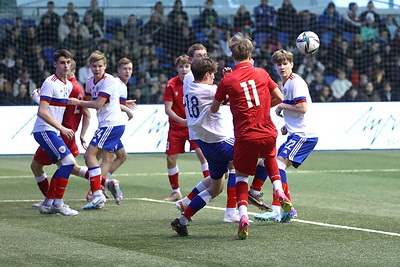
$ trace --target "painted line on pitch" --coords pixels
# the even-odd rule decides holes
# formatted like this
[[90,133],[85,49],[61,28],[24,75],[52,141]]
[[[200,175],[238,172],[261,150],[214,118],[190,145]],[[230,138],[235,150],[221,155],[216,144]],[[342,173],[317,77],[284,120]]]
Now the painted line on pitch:
[[[298,219],[293,219],[291,220],[300,223],[320,226],[325,227],[335,228],[347,230],[350,230],[366,232],[375,233],[392,236],[400,237],[400,233],[388,232],[376,230],[346,226],[317,222],[310,221]],[[161,200],[146,198],[124,198],[124,200],[135,200],[151,202],[157,203],[176,204],[173,202],[168,202]],[[0,200],[0,203],[13,203],[17,202],[28,203],[35,203],[41,201],[37,199],[35,200]],[[210,206],[205,206],[204,208],[222,211],[225,211],[225,208]],[[68,201],[84,201],[84,199],[71,199]],[[259,213],[252,212],[248,212],[249,215],[256,215]]]
[[[358,169],[354,170],[290,170],[286,172],[294,174],[297,173],[360,173],[383,172],[400,172],[400,169],[361,169],[357,170]],[[134,177],[141,176],[165,176],[169,175],[165,172],[166,173],[119,173],[113,174],[113,177],[123,177],[136,176]],[[0,176],[0,179],[16,179],[35,178],[31,175],[22,175],[18,176],[15,175],[11,176]],[[181,172],[178,174],[183,175],[199,175],[202,173],[198,172]]]
[[[376,233],[385,235],[394,236],[400,237],[400,233],[388,232],[382,231],[363,228],[352,227],[325,223],[309,221],[305,220],[295,219],[291,220],[297,222],[301,223],[314,225],[326,227],[336,228],[348,230],[352,230],[365,232]],[[146,198],[132,198],[132,200],[136,200],[147,201],[152,202],[161,203],[176,204],[174,203],[168,202],[161,200],[152,199]],[[225,211],[225,208],[209,206],[205,206],[204,208],[217,210],[224,211]],[[259,213],[252,212],[248,212],[249,215],[256,215]]]

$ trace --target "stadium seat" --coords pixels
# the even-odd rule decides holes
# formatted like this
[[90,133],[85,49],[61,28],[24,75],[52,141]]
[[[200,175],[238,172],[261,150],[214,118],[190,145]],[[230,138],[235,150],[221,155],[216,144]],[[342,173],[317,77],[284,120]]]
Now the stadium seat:
[[9,25],[14,26],[14,21],[10,19],[3,18],[1,19],[0,20],[0,25],[5,25],[3,26]]
[[203,32],[195,32],[195,35],[198,40],[201,44],[205,44],[207,40],[207,37],[205,33]]
[[192,29],[195,33],[200,32],[201,32],[201,25],[200,18],[198,17],[193,19],[192,20]]
[[53,56],[56,51],[56,49],[50,48],[44,48],[43,51],[45,57],[49,66],[52,66],[53,64]]
[[222,28],[230,24],[229,23],[229,22],[227,18],[223,17],[217,17],[217,27]]
[[34,26],[36,25],[36,21],[33,19],[23,19],[23,26],[26,27],[33,25]]
[[278,32],[278,41],[282,44],[287,44],[289,42],[290,38],[290,34],[286,32]]
[[342,34],[343,39],[347,41],[349,43],[351,43],[352,42],[354,37],[354,33],[350,32],[348,32],[344,31]]
[[271,34],[262,32],[258,32],[254,34],[254,38],[253,41],[255,42],[255,46],[259,48],[269,36]]
[[333,75],[324,75],[324,81],[330,86],[332,83],[337,77]]
[[114,39],[113,38],[113,34],[111,33],[106,33],[108,32],[104,33],[104,38],[110,40]]
[[157,58],[158,58],[160,63],[165,63],[166,61],[167,52],[167,48],[161,47],[156,47],[155,50],[155,54]]
[[111,19],[106,19],[106,33],[112,33],[115,28],[119,26],[122,26],[122,23],[120,18],[109,18]]
[[330,31],[325,31],[327,32],[323,32],[321,36],[321,40],[320,38],[321,44],[323,44],[325,46],[329,46],[329,45],[333,39],[334,35],[334,33]]
[[141,27],[142,25],[143,27],[143,19],[139,18],[136,19],[137,26]]

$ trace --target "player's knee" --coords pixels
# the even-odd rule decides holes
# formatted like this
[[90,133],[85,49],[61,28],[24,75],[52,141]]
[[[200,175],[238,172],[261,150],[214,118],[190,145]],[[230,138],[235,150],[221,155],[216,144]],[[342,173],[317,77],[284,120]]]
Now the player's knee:
[[61,159],[61,164],[65,166],[66,165],[75,165],[76,161],[72,154],[68,154],[68,155]]

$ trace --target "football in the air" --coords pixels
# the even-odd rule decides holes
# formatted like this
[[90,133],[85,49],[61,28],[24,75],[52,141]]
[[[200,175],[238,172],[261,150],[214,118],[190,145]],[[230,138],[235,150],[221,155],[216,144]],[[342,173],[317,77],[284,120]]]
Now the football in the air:
[[296,41],[296,45],[299,51],[304,54],[314,54],[318,50],[320,45],[320,41],[318,35],[311,31],[304,31],[306,32],[302,32],[297,38]]

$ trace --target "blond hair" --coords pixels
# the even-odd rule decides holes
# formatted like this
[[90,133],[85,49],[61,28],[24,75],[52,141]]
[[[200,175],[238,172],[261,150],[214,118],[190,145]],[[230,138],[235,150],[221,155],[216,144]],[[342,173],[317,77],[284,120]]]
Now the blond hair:
[[108,63],[107,62],[107,59],[104,53],[98,50],[95,51],[90,55],[89,60],[90,64],[97,62],[101,60],[103,60],[104,64]]
[[229,42],[229,49],[231,50],[233,58],[237,61],[241,61],[246,60],[250,57],[251,53],[254,49],[254,46],[249,36],[243,34],[243,33],[239,32],[232,37]]
[[292,53],[289,51],[282,49],[278,49],[280,50],[275,51],[271,57],[271,61],[275,64],[282,64],[283,62],[287,62],[292,63],[293,61],[293,53]]

